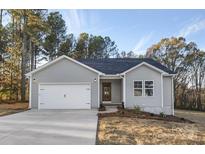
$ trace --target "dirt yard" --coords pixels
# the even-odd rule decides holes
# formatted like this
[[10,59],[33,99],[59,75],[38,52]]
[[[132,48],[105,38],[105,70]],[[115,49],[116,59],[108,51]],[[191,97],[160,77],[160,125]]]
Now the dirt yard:
[[200,123],[180,122],[176,122],[163,120],[140,118],[133,117],[113,116],[100,116],[99,119],[98,133],[97,140],[97,144],[149,144],[172,144],[176,145],[197,144],[205,144],[205,124]]
[[28,108],[28,103],[23,102],[19,102],[17,103],[0,103],[0,116],[2,116],[15,113],[27,110]]

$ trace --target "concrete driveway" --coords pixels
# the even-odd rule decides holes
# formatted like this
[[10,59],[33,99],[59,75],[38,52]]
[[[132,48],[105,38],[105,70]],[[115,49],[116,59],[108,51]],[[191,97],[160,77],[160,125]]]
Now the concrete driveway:
[[91,144],[95,144],[97,124],[97,110],[39,110],[41,111],[33,110],[28,111],[19,113],[11,115],[0,117],[0,144],[37,144],[41,145],[50,144]]

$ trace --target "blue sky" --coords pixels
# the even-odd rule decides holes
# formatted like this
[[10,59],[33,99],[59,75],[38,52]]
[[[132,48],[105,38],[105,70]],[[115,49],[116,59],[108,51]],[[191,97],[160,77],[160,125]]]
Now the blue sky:
[[205,10],[58,10],[62,14],[68,28],[68,33],[74,33],[76,37],[80,32],[85,32],[96,35],[109,36],[115,41],[118,46],[120,50],[128,51],[133,50],[137,54],[141,54],[145,53],[147,48],[156,43],[161,39],[165,37],[178,36],[184,36],[188,41],[192,41],[196,42],[201,49],[205,49]]

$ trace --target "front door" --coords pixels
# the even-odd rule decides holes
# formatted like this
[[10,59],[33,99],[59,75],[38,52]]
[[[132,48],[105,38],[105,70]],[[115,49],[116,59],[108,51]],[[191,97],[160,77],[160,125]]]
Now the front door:
[[102,100],[105,101],[111,101],[111,83],[102,83],[102,90],[103,88],[102,93],[103,91]]

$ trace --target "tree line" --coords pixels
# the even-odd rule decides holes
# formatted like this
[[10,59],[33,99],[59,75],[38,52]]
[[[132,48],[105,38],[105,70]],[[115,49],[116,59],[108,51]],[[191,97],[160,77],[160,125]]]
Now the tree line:
[[146,53],[146,57],[150,57],[160,62],[166,66],[171,70],[177,74],[174,78],[175,105],[176,108],[182,108],[196,110],[205,110],[205,52],[197,47],[197,44],[193,42],[187,42],[185,38],[181,37],[173,37],[169,38],[165,38],[148,48]]
[[[19,10],[5,10],[1,9],[0,12],[0,101],[5,100],[18,100],[25,101],[27,97],[28,84],[25,75],[28,72],[33,70],[37,67],[38,63],[44,60],[52,60],[62,55],[67,55],[71,57],[76,59],[83,58],[103,58],[114,57],[118,56],[118,49],[116,43],[112,41],[110,37],[106,36],[105,37],[92,35],[93,34],[81,33],[77,38],[72,34],[68,34],[66,25],[64,20],[59,12],[52,12],[48,13],[48,10]],[[5,20],[9,21],[5,24],[3,24],[4,19]]]
[[[205,110],[204,106],[205,102],[205,52],[199,49],[196,43],[192,42],[187,42],[185,38],[179,37],[164,38],[157,43],[148,48],[146,54],[138,56],[132,51],[128,52],[119,50],[115,42],[108,36],[94,35],[86,33],[81,33],[77,37],[72,34],[67,32],[68,29],[62,16],[59,12],[48,12],[48,10],[41,10],[37,9],[27,10],[26,9],[10,10],[1,9],[0,12],[0,102],[7,100],[20,101],[28,100],[28,82],[25,76],[26,73],[33,70],[43,61],[50,61],[62,55],[66,55],[75,59],[86,58],[120,58],[147,57],[152,58],[160,62],[166,66],[171,70],[177,73],[174,78],[175,106],[179,108],[185,108],[201,110]],[[2,21],[7,21],[6,24]]]

